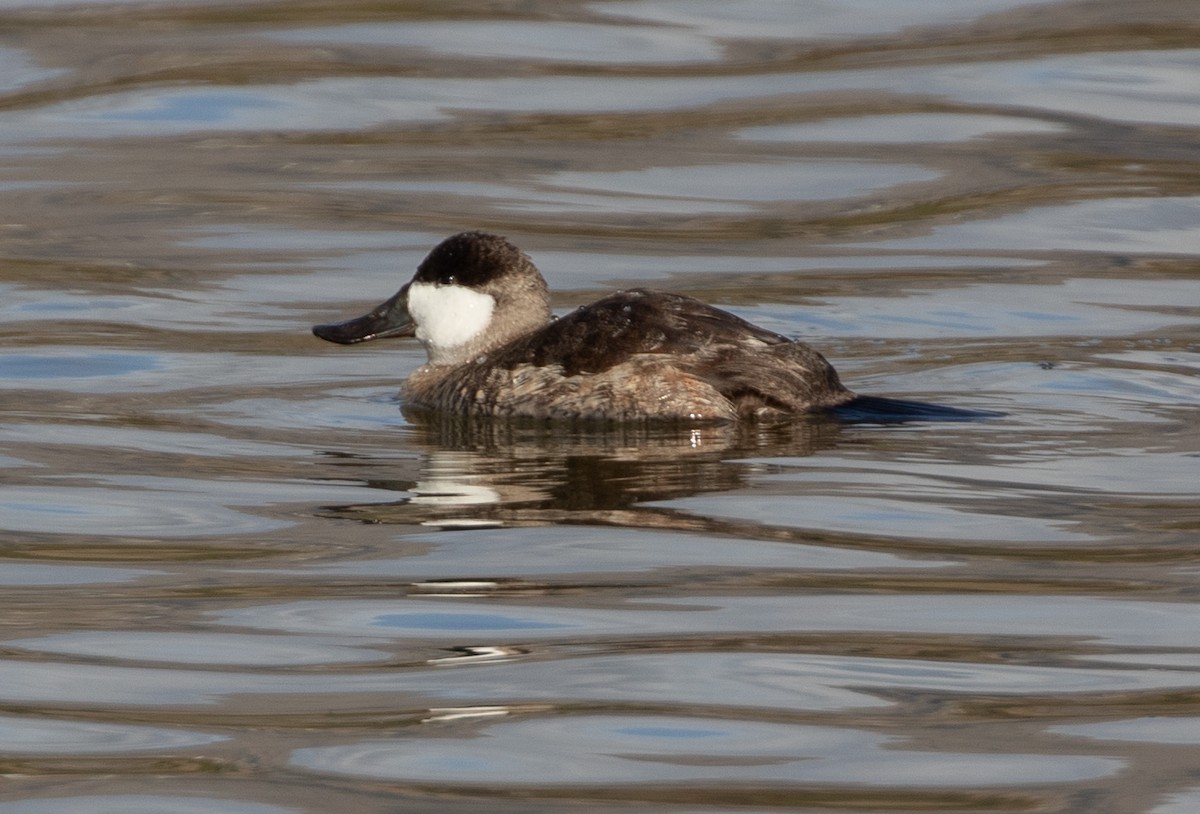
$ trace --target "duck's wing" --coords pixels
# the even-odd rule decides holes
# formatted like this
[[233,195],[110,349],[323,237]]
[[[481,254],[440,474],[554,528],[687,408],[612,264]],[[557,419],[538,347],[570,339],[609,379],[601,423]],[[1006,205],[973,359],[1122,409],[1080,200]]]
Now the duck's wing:
[[641,354],[669,355],[685,366],[699,357],[708,357],[722,347],[747,344],[763,347],[790,343],[787,338],[758,327],[734,315],[687,296],[643,289],[634,289],[616,293],[559,318],[546,327],[504,349],[495,363],[505,365],[561,366],[565,376],[600,373],[627,362]]
[[505,349],[495,363],[508,368],[560,366],[564,375],[599,374],[627,364],[630,371],[646,371],[645,361],[656,358],[676,375],[683,375],[703,384],[728,403],[733,414],[790,413],[834,406],[854,396],[842,386],[833,367],[813,348],[762,328],[691,297],[664,292],[636,289],[615,294],[560,318],[547,327]]
[[833,366],[817,351],[804,343],[789,341],[756,349],[744,346],[728,348],[706,364],[695,368],[696,375],[707,382],[733,404],[737,415],[781,414],[794,413],[835,407],[854,398],[854,394],[843,386]]

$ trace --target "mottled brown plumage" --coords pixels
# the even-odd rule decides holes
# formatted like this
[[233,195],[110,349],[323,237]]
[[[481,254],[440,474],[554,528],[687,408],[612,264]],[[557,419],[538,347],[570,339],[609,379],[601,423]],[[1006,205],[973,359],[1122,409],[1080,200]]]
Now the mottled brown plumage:
[[[317,336],[343,343],[416,331],[434,360],[411,375],[403,388],[407,408],[462,415],[601,420],[724,420],[794,413],[833,407],[855,398],[840,382],[832,366],[813,348],[753,325],[727,312],[682,295],[639,289],[615,293],[557,319],[551,318],[545,282],[529,258],[501,237],[475,232],[453,236],[433,250],[409,285],[367,316],[349,322],[315,327]],[[407,313],[408,301],[418,292],[422,303],[445,299],[462,312],[446,316],[445,325],[412,326]],[[465,328],[477,317],[483,326],[476,334]],[[453,294],[463,286],[483,296]]]

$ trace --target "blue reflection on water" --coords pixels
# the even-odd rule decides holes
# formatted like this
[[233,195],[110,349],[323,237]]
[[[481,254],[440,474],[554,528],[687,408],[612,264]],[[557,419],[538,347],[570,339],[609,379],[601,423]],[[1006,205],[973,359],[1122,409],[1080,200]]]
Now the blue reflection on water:
[[109,353],[100,353],[88,355],[43,356],[28,354],[0,355],[0,379],[37,379],[105,377],[154,370],[160,366],[152,357],[144,355]]
[[225,93],[189,93],[178,97],[161,99],[152,109],[134,110],[123,109],[104,114],[102,118],[113,120],[154,121],[219,122],[230,118],[231,114],[238,110],[257,110],[278,107],[279,103],[265,98]]

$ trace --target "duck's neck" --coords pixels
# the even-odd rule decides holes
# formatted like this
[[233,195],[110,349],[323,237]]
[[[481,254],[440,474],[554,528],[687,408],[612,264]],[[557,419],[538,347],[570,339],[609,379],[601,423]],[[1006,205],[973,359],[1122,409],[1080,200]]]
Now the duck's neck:
[[429,357],[428,368],[450,368],[474,362],[483,362],[488,354],[535,332],[549,324],[553,318],[548,306],[543,309],[525,308],[515,312],[499,309],[493,313],[484,328],[472,331],[464,329],[459,332],[463,341],[451,342],[444,341],[448,337],[454,337],[453,329],[446,327],[440,334],[432,332],[423,334],[421,329],[417,334],[425,346]]

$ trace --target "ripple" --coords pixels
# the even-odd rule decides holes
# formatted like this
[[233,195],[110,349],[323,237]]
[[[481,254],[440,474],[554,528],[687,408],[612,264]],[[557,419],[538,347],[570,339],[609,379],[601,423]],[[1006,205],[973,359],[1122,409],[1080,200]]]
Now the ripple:
[[[358,290],[394,290],[445,235],[431,233],[399,232],[374,233],[295,229],[268,223],[213,224],[189,229],[195,236],[178,241],[183,245],[265,255],[286,254],[289,267],[310,266],[316,270],[305,273],[270,274],[265,272],[235,275],[220,281],[220,290],[230,292],[230,303],[269,300],[275,302],[334,302],[348,299],[344,279],[330,270],[353,269]],[[623,254],[610,251],[539,249],[531,254],[553,289],[610,287],[624,281],[631,285],[695,274],[769,273],[831,270],[889,272],[908,270],[1037,267],[1045,261],[998,256],[955,256],[883,252],[852,254],[790,256],[759,254],[744,256],[691,252],[685,246],[668,254]],[[506,183],[490,181],[385,179],[314,183],[316,188],[409,196],[414,193],[448,195],[472,202],[485,197],[516,207],[558,201],[558,193],[552,193],[541,181],[555,178],[553,174]],[[74,308],[83,309],[90,300],[58,294]],[[156,300],[138,306],[163,311],[164,304]],[[613,201],[613,195],[589,196],[600,203]],[[267,258],[254,257],[254,262],[268,264]],[[217,296],[215,292],[206,293],[206,302]]]
[[1200,809],[1200,788],[1179,793],[1166,795],[1162,803],[1149,810],[1146,814],[1192,814]]
[[954,562],[908,559],[889,554],[840,548],[625,529],[546,527],[407,535],[401,539],[405,544],[422,546],[425,551],[396,559],[353,561],[306,567],[305,572],[369,575],[421,579],[516,576],[540,574],[568,574],[642,572],[660,568],[707,567],[806,570],[832,570],[932,568],[951,566]]
[[9,92],[17,90],[24,86],[67,74],[67,69],[42,67],[24,51],[6,46],[0,48],[0,91]]
[[49,485],[0,487],[0,526],[12,530],[72,534],[181,538],[219,534],[249,534],[294,526],[294,521],[237,511],[229,507],[242,506],[262,509],[271,504],[337,499],[358,500],[395,500],[396,492],[343,485],[331,486],[308,484],[122,476],[108,476],[96,478],[107,486],[75,487]]
[[1144,717],[1136,719],[1076,725],[1062,725],[1050,727],[1048,731],[1060,734],[1106,741],[1126,741],[1162,744],[1193,745],[1200,744],[1200,717]]
[[215,534],[243,534],[285,528],[293,523],[233,511],[201,496],[151,490],[113,489],[96,487],[20,486],[0,488],[0,507],[3,511],[2,527],[13,531],[142,537],[188,537]]
[[356,663],[388,659],[387,653],[339,644],[336,640],[313,637],[256,635],[221,633],[126,631],[98,631],[55,634],[36,638],[5,641],[4,645],[39,652],[113,659],[205,665],[279,666]]
[[95,723],[21,718],[13,716],[0,716],[0,753],[21,754],[117,754],[131,752],[190,748],[228,740],[223,736],[196,733],[184,730],[142,726],[123,726]]
[[30,353],[0,355],[0,381],[7,380],[9,388],[80,393],[165,392],[196,389],[199,384],[230,386],[241,384],[265,385],[269,383],[294,384],[310,380],[313,373],[313,360],[300,360],[292,357],[225,353],[183,353],[167,352],[139,353],[98,349],[69,350],[57,348]]
[[702,166],[657,167],[607,172],[560,172],[546,178],[545,182],[552,186],[591,191],[685,200],[707,200],[759,202],[834,200],[858,196],[901,184],[933,181],[940,176],[938,172],[920,167],[881,163],[832,161],[810,161],[796,162],[777,161],[745,164],[712,164]]
[[[893,537],[910,537],[920,524],[908,526],[909,517],[933,521],[938,512],[924,513],[923,504],[948,505],[974,502],[983,491],[991,495],[990,505],[1022,506],[1024,517],[1016,518],[1015,533],[1006,527],[1004,539],[1012,544],[1039,540],[1065,542],[1097,539],[1096,532],[1043,535],[1040,530],[1072,525],[1067,520],[1037,521],[1038,513],[1062,515],[1064,499],[1079,500],[1083,495],[1136,497],[1140,501],[1157,501],[1169,505],[1183,497],[1200,497],[1200,487],[1192,475],[1196,467],[1194,455],[1115,447],[1102,450],[1087,448],[1068,451],[1027,450],[1006,456],[1007,460],[984,464],[875,458],[868,461],[822,454],[808,458],[747,458],[743,464],[787,469],[753,477],[756,484],[772,489],[791,484],[790,493],[800,489],[822,507],[813,509],[813,518],[792,519],[786,511],[772,513],[785,522],[849,531],[848,522],[863,523],[855,529]],[[987,531],[986,515],[968,515],[964,537],[978,539],[978,533]],[[692,498],[670,502],[709,515],[723,516],[718,500],[716,513]],[[746,501],[747,506],[771,504],[780,498],[774,495]],[[735,508],[741,499],[729,498],[736,516],[752,517],[751,510]],[[872,498],[841,497],[834,493],[864,492],[877,496]],[[873,516],[871,508],[882,506],[884,513]],[[927,536],[940,537],[936,530]]]
[[[694,708],[750,709],[829,712],[893,706],[896,692],[1025,697],[1200,688],[1200,676],[1190,670],[1031,667],[954,661],[757,653],[639,653],[544,660],[521,660],[520,652],[500,649],[495,659],[484,661],[452,656],[430,660],[419,669],[311,673],[171,668],[42,661],[0,660],[0,699],[9,704],[45,703],[96,706],[163,707],[181,705],[218,705],[233,697],[259,696],[286,697],[291,712],[313,709],[324,715],[331,696],[385,698],[389,710],[421,710],[453,704],[485,705],[606,703]],[[447,652],[471,642],[475,653],[488,639],[482,636],[456,637],[444,633],[439,645]],[[358,637],[358,645],[380,644],[384,636]],[[134,657],[141,651],[126,649]]]
[[736,134],[738,138],[755,141],[792,143],[825,142],[840,144],[879,144],[954,143],[996,134],[1061,132],[1067,128],[1059,124],[1015,116],[922,113],[835,118],[814,122],[762,126],[743,129]]
[[959,65],[949,72],[945,66],[849,71],[763,73],[749,76],[622,77],[554,76],[479,78],[372,77],[324,78],[287,84],[191,87],[165,86],[119,92],[7,113],[6,139],[68,139],[179,134],[214,131],[340,131],[398,123],[415,124],[451,120],[458,111],[579,114],[697,109],[730,100],[744,101],[803,93],[889,90],[900,95],[941,95],[968,103],[1010,105],[1016,92],[1028,108],[1088,115],[1100,118],[1194,125],[1200,122],[1200,100],[1193,83],[1200,50],[1105,53]]
[[172,814],[300,814],[300,810],[296,809],[224,798],[201,798],[190,796],[146,795],[123,794],[36,798],[10,802],[0,802],[0,814],[163,814],[168,811]]
[[[551,212],[657,213],[662,214],[683,213],[750,212],[758,204],[788,201],[822,201],[856,197],[902,184],[928,182],[940,178],[939,172],[911,165],[823,160],[797,161],[778,160],[748,164],[721,164],[623,169],[608,171],[560,172],[517,183],[434,181],[362,181],[332,185],[340,189],[395,194],[448,195],[471,200],[472,205],[490,205],[506,211]],[[746,262],[761,265],[764,259],[758,258]],[[803,260],[790,260],[792,268]]]
[[[240,398],[206,406],[199,410],[212,420],[229,426],[301,429],[330,429],[374,430],[407,426],[406,422],[397,406],[396,394],[401,376],[397,375],[391,384],[366,388],[345,387],[300,401],[283,398]],[[360,358],[346,365],[331,359],[329,367],[339,367],[339,377],[349,380],[358,377],[379,379],[381,361],[378,357]],[[415,357],[424,351],[413,350],[411,354],[413,370],[421,363]],[[382,364],[394,364],[396,354],[392,353],[389,362]],[[198,410],[188,410],[191,416]]]
[[139,428],[114,426],[110,424],[90,426],[85,425],[42,422],[43,423],[0,426],[0,441],[16,442],[43,445],[62,445],[113,448],[178,455],[196,455],[208,457],[290,457],[307,455],[307,448],[223,437],[217,434],[154,430]]
[[[727,80],[705,78],[704,82],[636,79],[605,80],[586,77],[544,77],[536,78],[463,79],[389,78],[326,78],[285,85],[250,85],[233,88],[166,87],[122,92],[47,106],[33,114],[20,111],[9,114],[9,138],[38,134],[43,138],[97,138],[154,134],[163,135],[211,131],[347,130],[371,127],[387,123],[414,123],[448,121],[456,110],[506,110],[524,113],[546,112],[647,111],[703,105],[725,97],[741,97],[748,88],[740,78],[732,88]],[[793,76],[783,81],[758,80],[765,96],[795,86]]]
[[272,38],[292,42],[317,43],[346,43],[417,49],[473,58],[511,59],[592,64],[673,64],[717,61],[724,53],[716,43],[687,29],[649,26],[640,27],[557,21],[488,20],[436,21],[413,20],[397,23],[352,24],[272,33]]
[[29,380],[68,380],[103,377],[118,377],[160,369],[161,363],[153,355],[132,353],[98,352],[77,355],[57,352],[46,352],[35,354],[0,354],[0,378],[25,382]]
[[129,582],[164,573],[160,571],[109,567],[4,562],[0,564],[0,585],[11,587],[96,584]]
[[[796,3],[791,0],[637,0],[582,4],[420,5],[0,0],[20,50],[0,47],[3,273],[0,319],[10,328],[0,372],[9,417],[0,431],[0,526],[13,519],[0,572],[8,641],[0,641],[0,705],[20,729],[6,757],[0,813],[284,814],[240,797],[333,811],[392,806],[533,808],[879,806],[1046,809],[1134,800],[1163,814],[1197,810],[1194,709],[1200,678],[1192,555],[1200,496],[1195,475],[1197,196],[1194,127],[1200,123],[1200,49],[1151,50],[1187,42],[1187,4],[1158,0],[1137,11],[1022,0]],[[321,345],[306,326],[392,292],[444,233],[472,226],[507,231],[544,267],[564,307],[597,289],[658,279],[785,333],[810,333],[862,391],[1006,410],[1004,419],[952,427],[841,426],[814,444],[704,440],[695,458],[659,441],[593,448],[497,433],[456,446],[405,422],[394,400],[398,379],[424,361],[418,342],[349,351]],[[238,740],[122,759],[35,751],[159,742],[205,724]],[[540,526],[421,534],[420,521],[448,517]],[[451,483],[501,504],[431,505]],[[692,494],[689,514],[627,503]],[[212,557],[211,546],[241,546],[247,558]],[[731,522],[704,522],[709,505]]]
[[[1158,254],[1194,255],[1200,242],[1200,196],[1114,198],[1038,207],[992,219],[934,227],[928,236],[873,243],[894,249],[940,249],[996,251],[1005,250],[1024,252],[1057,250],[1095,253]],[[1195,281],[1146,281],[1151,290],[1175,287],[1196,289]],[[1133,293],[1126,281],[1110,280],[1105,287],[1111,290],[1120,284],[1128,295]],[[1189,301],[1196,302],[1194,290]],[[1100,281],[1085,281],[1089,286]],[[1118,324],[1124,325],[1126,314]]]
[[[1178,303],[1200,302],[1200,280],[1143,280],[1132,290],[1127,281],[1115,279],[1072,278],[1053,285],[1009,284],[972,284],[928,290],[909,290],[899,297],[829,297],[824,303],[836,313],[854,313],[853,333],[878,337],[975,337],[1109,336],[1160,329],[1180,324],[1184,319],[1170,310]],[[1037,236],[1016,228],[1007,244],[1014,245],[1019,231],[1022,248],[1036,248]],[[1050,216],[1047,221],[1065,236],[1071,231],[1070,225]],[[1191,230],[1200,242],[1200,225]],[[1074,247],[1082,249],[1086,244],[1079,240]],[[1130,223],[1130,230],[1144,228]]]
[[1009,104],[1018,97],[1023,108],[1050,111],[1057,115],[1071,113],[1101,120],[1194,126],[1200,123],[1200,92],[1194,79],[1200,64],[1200,49],[1100,52],[958,66],[953,70],[917,71],[927,83],[926,93],[944,93],[950,97],[979,104]]
[[1164,653],[1156,652],[1138,652],[1121,654],[1085,654],[1077,655],[1076,659],[1083,661],[1095,661],[1116,664],[1154,667],[1200,669],[1200,653],[1194,652],[1168,652]]
[[799,501],[792,495],[758,495],[747,492],[733,495],[710,495],[651,502],[644,506],[688,512],[703,517],[752,521],[767,527],[783,527],[869,535],[888,538],[986,541],[1080,543],[1095,539],[1091,535],[1069,530],[1076,522],[977,512],[904,500],[863,497],[822,496],[820,500]]
[[651,214],[751,212],[754,208],[745,204],[717,199],[663,195],[629,195],[593,190],[575,192],[557,188],[554,183],[528,185],[445,181],[436,182],[397,181],[393,182],[359,182],[337,185],[339,189],[396,194],[424,194],[468,199],[472,206],[488,206],[501,211],[518,211],[534,213],[590,212],[620,214]]
[[423,614],[463,619],[454,631],[461,637],[455,644],[504,643],[509,636],[519,641],[554,638],[578,642],[587,637],[634,634],[644,636],[714,635],[720,633],[818,632],[1050,636],[1147,647],[1193,647],[1200,620],[1200,606],[1193,603],[1121,601],[1081,596],[951,594],[863,596],[810,594],[797,596],[691,596],[685,599],[663,598],[608,609],[497,605],[481,599],[307,601],[223,611],[215,617],[223,624],[323,635],[346,635],[445,640],[445,631],[422,626]]
[[1125,766],[1123,760],[1054,754],[993,754],[915,751],[903,748],[898,740],[854,729],[671,716],[625,716],[585,715],[500,723],[482,728],[482,735],[457,739],[401,739],[295,750],[292,764],[317,771],[419,783],[516,786],[600,785],[683,782],[706,785],[847,783],[877,787],[940,787],[999,786],[1068,782],[1111,775]]
[[613,17],[689,27],[718,39],[818,39],[852,37],[895,33],[912,26],[958,23],[1019,6],[1034,5],[1038,0],[961,0],[947,5],[919,2],[896,3],[889,0],[855,0],[851,2],[807,4],[799,14],[792,0],[636,0],[632,2],[590,4],[593,9]]

